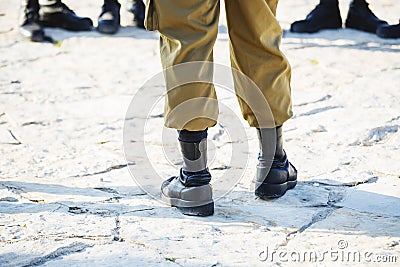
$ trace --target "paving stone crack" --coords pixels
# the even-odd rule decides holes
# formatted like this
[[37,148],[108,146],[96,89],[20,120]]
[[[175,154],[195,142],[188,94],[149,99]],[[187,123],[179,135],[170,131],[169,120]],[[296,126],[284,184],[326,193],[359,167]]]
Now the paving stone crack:
[[140,209],[134,210],[123,212],[121,214],[136,213],[134,212],[148,211],[156,209],[154,208],[143,208],[145,209]]
[[121,215],[118,213],[117,213],[115,219],[115,228],[113,228],[111,232],[113,236],[113,241],[117,241],[122,242],[124,241],[123,238],[120,237],[120,230],[121,228],[119,216]]
[[324,220],[330,216],[333,212],[334,211],[340,208],[341,207],[330,207],[322,210],[316,213],[312,218],[310,222],[304,225],[298,229],[286,235],[286,240],[280,245],[278,246],[286,246],[289,242],[289,241],[294,239],[297,235],[303,232],[309,228],[316,223],[317,223]]
[[400,120],[400,116],[398,116],[393,118],[390,120],[386,122],[388,123],[392,123],[392,122]]
[[299,115],[293,117],[298,117],[314,115],[320,113],[340,108],[343,108],[343,106],[326,106],[328,107],[317,108],[307,112],[299,114]]
[[344,183],[332,184],[331,184],[327,182],[317,180],[307,181],[302,182],[302,183],[310,185],[314,185],[316,183],[328,187],[355,187],[362,184],[368,184],[375,183],[377,182],[379,178],[376,176],[372,176],[374,177],[370,177],[364,180],[358,181],[353,181]]
[[333,44],[329,45],[325,45],[319,44],[318,45],[312,44],[307,44],[296,46],[297,47],[288,48],[288,50],[301,50],[309,48],[319,48],[319,49],[331,47],[339,47],[351,49],[359,49],[373,51],[397,52],[400,50],[396,48],[391,48],[392,44],[383,44],[381,43],[374,46],[371,45],[371,43],[363,42],[358,44],[340,45]]
[[393,173],[389,173],[378,170],[373,170],[373,172],[378,173],[382,175],[389,176],[394,176],[400,178],[400,174],[398,172],[397,174]]
[[15,133],[11,132],[13,131],[8,129],[8,131],[13,139],[17,142],[13,143],[9,143],[9,144],[16,145],[20,145],[23,143],[13,134]]
[[21,193],[26,193],[23,189],[15,186],[4,184],[6,183],[0,183],[0,185],[4,187],[9,191],[24,198],[26,198],[21,195]]
[[79,174],[67,177],[68,178],[78,178],[92,176],[96,175],[103,174],[116,170],[125,168],[126,167],[133,165],[135,165],[135,163],[131,162],[133,163],[121,164],[115,165],[107,168],[107,169],[101,171],[90,173],[83,174]]
[[119,195],[119,192],[116,190],[111,188],[103,187],[94,187],[94,189],[104,192],[111,193]]
[[295,105],[293,106],[305,106],[310,104],[314,104],[316,103],[325,101],[330,99],[331,97],[332,99],[332,96],[328,94],[328,95],[325,96],[317,100],[309,102],[306,102]]
[[340,202],[344,199],[344,190],[330,190],[326,204],[315,205],[318,208],[322,208],[317,213],[312,216],[311,221],[305,224],[298,229],[287,234],[284,242],[278,245],[278,247],[287,246],[289,242],[295,238],[299,234],[303,232],[315,224],[324,220],[328,218],[334,211],[343,208],[340,206],[335,205]]
[[378,218],[387,219],[400,219],[400,216],[395,215],[393,216],[389,216],[381,215],[376,213],[365,211],[358,210],[354,208],[349,207],[345,206],[347,207],[343,207],[345,208],[356,212],[362,214],[370,216],[374,216]]
[[[93,241],[97,241],[104,240],[108,241],[114,236],[108,235],[70,235],[56,234],[52,234],[50,235],[38,235],[34,237],[30,237],[22,239],[16,240],[8,240],[4,241],[0,240],[0,243],[11,244],[13,244],[21,242],[32,241],[45,240],[49,240],[58,241],[62,239],[64,240],[69,239],[81,239]],[[17,226],[21,227],[21,225],[14,225]],[[111,242],[106,242],[109,243]]]
[[58,248],[54,251],[42,257],[38,257],[32,260],[27,264],[23,265],[24,267],[33,266],[37,266],[42,265],[48,262],[64,256],[84,251],[85,249],[94,246],[92,245],[80,242],[75,242],[71,244],[70,245]]

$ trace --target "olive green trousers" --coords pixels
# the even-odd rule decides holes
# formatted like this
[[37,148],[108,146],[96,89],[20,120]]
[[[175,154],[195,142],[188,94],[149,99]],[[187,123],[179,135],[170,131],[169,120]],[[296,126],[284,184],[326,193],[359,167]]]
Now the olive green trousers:
[[[215,89],[212,83],[213,70],[206,63],[203,67],[186,67],[199,76],[198,82],[186,83],[187,78],[184,71],[175,71],[173,67],[182,63],[197,62],[213,62],[213,47],[217,36],[220,4],[218,0],[147,0],[145,25],[148,30],[158,30],[160,35],[160,52],[167,88],[164,119],[166,127],[182,130],[197,131],[203,130],[216,124],[218,115],[218,106]],[[291,68],[286,58],[279,48],[281,40],[282,31],[275,16],[278,0],[225,0],[226,15],[230,44],[231,67],[251,79],[259,88],[261,97],[265,99],[268,104],[273,116],[273,123],[272,127],[281,125],[292,116],[291,90],[290,86]],[[251,102],[256,101],[255,97],[251,97],[245,101],[241,96],[246,94],[247,89],[234,74],[235,89],[243,116],[252,127],[263,127],[260,123],[251,107]]]

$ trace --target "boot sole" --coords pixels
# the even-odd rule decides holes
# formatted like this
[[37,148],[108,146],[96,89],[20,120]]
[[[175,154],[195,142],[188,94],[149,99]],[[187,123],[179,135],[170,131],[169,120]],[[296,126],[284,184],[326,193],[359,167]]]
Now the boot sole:
[[330,30],[341,29],[342,27],[342,25],[327,25],[325,26],[308,29],[301,29],[291,28],[290,31],[294,33],[316,33],[323,30]]
[[196,216],[205,217],[210,216],[214,214],[214,202],[208,204],[196,207],[179,207],[175,206],[182,214],[190,216]]
[[195,203],[175,198],[170,198],[166,196],[162,193],[161,196],[162,200],[168,203],[173,207],[176,207],[179,211],[185,215],[194,216],[199,216],[203,217],[210,216],[214,214],[214,201],[212,200],[207,202],[207,204],[206,204],[195,206],[194,207]]
[[293,180],[295,181],[288,181],[284,183],[280,184],[263,183],[256,189],[255,194],[257,196],[263,199],[270,199],[282,197],[288,190],[295,188],[296,184],[297,184],[297,180]]
[[81,31],[91,31],[93,27],[94,26],[90,26],[76,27],[71,27],[70,25],[66,24],[54,24],[51,22],[42,22],[41,20],[41,22],[44,27],[51,28],[60,28],[65,30],[74,32]]
[[369,27],[366,27],[362,25],[352,24],[354,23],[347,23],[346,21],[345,26],[346,28],[350,29],[357,30],[370,33],[376,33],[376,29],[374,32],[374,29]]

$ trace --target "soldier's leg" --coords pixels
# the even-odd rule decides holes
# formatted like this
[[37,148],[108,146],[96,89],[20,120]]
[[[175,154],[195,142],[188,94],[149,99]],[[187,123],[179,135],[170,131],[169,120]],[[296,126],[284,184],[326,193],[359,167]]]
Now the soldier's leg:
[[[289,162],[283,149],[282,124],[292,116],[291,91],[290,85],[291,69],[286,58],[279,48],[281,40],[282,31],[275,16],[278,0],[255,0],[249,1],[231,0],[225,2],[231,50],[231,57],[232,67],[249,77],[259,88],[261,97],[268,103],[267,107],[263,106],[260,99],[252,96],[251,88],[246,87],[238,76],[234,74],[235,87],[244,118],[248,121],[249,125],[257,128],[260,144],[259,162],[257,169],[256,195],[267,198],[282,196],[287,190],[292,188],[296,185],[297,171]],[[261,116],[256,114],[269,113],[269,108],[273,118]]]
[[166,96],[164,120],[167,127],[177,129],[179,133],[179,141],[184,163],[178,176],[172,177],[164,182],[161,188],[162,198],[186,215],[204,216],[213,215],[214,207],[210,183],[211,177],[207,167],[207,128],[215,125],[218,113],[215,90],[211,83],[213,72],[208,63],[213,61],[213,46],[216,39],[218,28],[219,0],[151,0],[147,2],[146,27],[151,30],[158,30],[160,34],[160,53],[168,92]]
[[[183,63],[196,62],[213,62],[213,46],[215,42],[218,30],[219,6],[219,0],[173,0],[169,1],[153,0],[148,2],[148,9],[147,27],[151,19],[153,28],[160,32],[160,51],[162,64],[165,71],[165,77],[168,91],[165,106],[165,125],[170,128],[175,128],[179,130],[200,131],[215,125],[218,112],[218,107],[215,100],[216,96],[214,86],[210,83],[196,83],[179,85],[187,80],[187,75],[196,80],[212,82],[212,71],[206,63],[191,64],[182,68],[170,68]],[[185,103],[191,108],[185,112],[173,112],[175,108],[185,109]],[[183,121],[187,112],[193,114],[193,119],[189,121]],[[208,97],[210,102],[203,103]]]

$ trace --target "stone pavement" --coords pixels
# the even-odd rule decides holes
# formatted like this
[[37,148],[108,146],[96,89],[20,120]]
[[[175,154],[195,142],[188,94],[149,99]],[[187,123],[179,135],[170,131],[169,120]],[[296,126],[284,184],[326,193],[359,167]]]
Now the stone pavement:
[[[253,129],[245,128],[250,151],[239,151],[251,156],[247,167],[237,167],[244,175],[233,191],[217,201],[215,215],[207,218],[185,217],[142,191],[129,173],[123,150],[123,129],[128,106],[141,84],[161,70],[158,52],[158,35],[133,27],[124,2],[121,10],[123,27],[116,36],[107,36],[92,32],[71,33],[56,29],[46,31],[59,41],[59,45],[30,43],[19,36],[17,27],[18,1],[0,1],[0,266],[250,266],[323,265],[346,265],[397,266],[400,261],[400,91],[400,40],[382,40],[374,35],[346,29],[327,31],[312,35],[300,35],[287,32],[290,22],[304,17],[317,1],[281,1],[277,16],[285,31],[282,46],[293,68],[292,88],[295,116],[284,125],[285,149],[299,172],[299,182],[296,188],[277,200],[265,201],[255,198],[251,188],[257,152],[257,138]],[[166,148],[174,151],[175,143],[161,144],[162,114],[148,117],[147,151],[151,161],[163,176],[174,175],[179,167],[178,162],[169,163],[162,152]],[[215,156],[210,167],[217,181],[231,167],[225,160],[231,143],[222,123],[210,132],[210,144]],[[371,7],[378,16],[394,24],[399,20],[400,2],[392,0],[371,1]],[[227,30],[223,14],[215,54],[216,62],[229,65]],[[96,20],[102,3],[86,1],[66,1],[78,14],[87,15]],[[240,113],[235,97],[222,91],[218,92],[221,103],[232,108],[235,114]],[[136,166],[149,159],[139,151],[124,151],[137,154]],[[342,15],[346,15],[349,1],[341,1]],[[139,136],[131,136],[133,143],[144,138]],[[127,118],[133,123],[142,117]],[[228,118],[233,114],[221,114]]]

